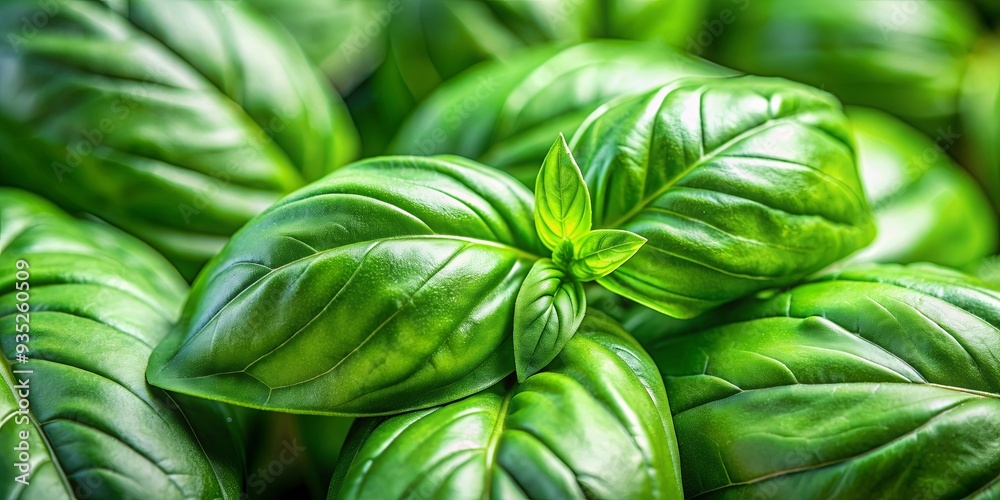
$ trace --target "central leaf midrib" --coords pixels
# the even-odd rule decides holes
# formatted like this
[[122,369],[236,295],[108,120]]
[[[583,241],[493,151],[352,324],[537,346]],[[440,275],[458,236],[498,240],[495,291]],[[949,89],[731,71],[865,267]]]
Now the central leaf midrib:
[[685,178],[695,170],[720,156],[726,151],[746,139],[787,122],[797,116],[793,114],[777,118],[772,118],[741,133],[691,164],[671,180],[665,183],[652,194],[643,199],[627,212],[610,223],[605,222],[600,225],[605,228],[617,228],[645,209],[648,205]]
[[514,393],[514,389],[508,389],[505,395],[497,414],[497,420],[484,449],[486,461],[484,471],[485,476],[484,481],[483,498],[492,498],[491,492],[493,475],[492,471],[496,464],[496,451],[505,426],[506,417],[510,402]]
[[[273,268],[246,286],[236,295],[222,306],[213,316],[203,323],[194,335],[190,335],[178,348],[170,360],[163,364],[163,368],[171,361],[214,321],[241,297],[260,283],[265,279],[295,264],[350,246],[371,242],[376,240],[366,240],[324,249],[293,260]],[[510,251],[519,257],[533,261],[537,261],[543,258],[523,249],[502,243],[474,238],[450,235],[435,234],[433,235],[409,235],[378,239],[379,242],[402,240],[418,240],[422,239],[431,240],[456,240],[469,242],[485,246],[499,248]]]

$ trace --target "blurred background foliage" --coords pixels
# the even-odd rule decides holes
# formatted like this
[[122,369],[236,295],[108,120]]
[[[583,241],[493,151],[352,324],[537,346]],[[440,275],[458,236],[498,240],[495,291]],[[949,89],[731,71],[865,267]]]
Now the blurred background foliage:
[[[0,183],[33,190],[76,214],[117,225],[160,250],[190,280],[236,229],[280,196],[356,158],[382,154],[462,154],[506,170],[529,185],[555,133],[572,134],[592,111],[618,96],[646,90],[685,76],[773,75],[803,82],[832,93],[850,108],[863,183],[876,214],[880,234],[874,245],[849,260],[905,263],[927,261],[960,268],[1000,285],[996,213],[1000,200],[1000,4],[995,0],[208,0],[175,0],[166,11],[155,0],[76,2],[34,24],[32,13],[48,12],[38,0],[8,0],[0,8],[0,30],[9,35],[0,50]],[[323,497],[350,420],[268,413],[257,420],[249,453],[248,492],[254,498],[280,498],[294,494]],[[675,321],[594,287],[588,303],[619,319],[638,338]],[[103,130],[104,109],[123,97],[131,110],[121,132]],[[199,215],[195,223],[181,223],[175,206],[191,198]],[[71,161],[74,145],[86,143],[91,149],[65,171],[49,167]],[[310,443],[287,464],[289,443]],[[126,98],[139,88],[145,96],[131,104]],[[168,71],[147,72],[151,60]]]

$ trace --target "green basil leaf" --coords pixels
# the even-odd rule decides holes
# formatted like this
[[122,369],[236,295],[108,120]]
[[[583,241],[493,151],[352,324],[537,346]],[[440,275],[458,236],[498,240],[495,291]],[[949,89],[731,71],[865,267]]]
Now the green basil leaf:
[[663,373],[679,441],[686,494],[737,497],[762,494],[793,498],[824,492],[840,497],[909,497],[930,494],[937,498],[992,497],[1000,492],[996,478],[1000,460],[1000,289],[956,272],[926,265],[906,267],[886,266],[847,270],[766,298],[748,300],[675,337],[656,342],[649,350]]
[[989,201],[971,177],[953,161],[939,145],[889,115],[871,109],[853,108],[848,111],[857,144],[859,170],[869,203],[875,215],[878,235],[871,245],[850,258],[851,262],[928,262],[954,267],[965,267],[976,264],[996,251],[998,222]]
[[400,130],[390,150],[399,154],[427,154],[450,153],[477,159],[489,165],[505,170],[528,186],[534,187],[536,174],[554,136],[560,133],[572,134],[591,112],[613,97],[653,89],[685,76],[723,76],[735,74],[733,71],[661,46],[622,41],[602,40],[566,47],[545,47],[533,49],[508,58],[492,61],[470,70],[444,83],[418,107]]
[[456,158],[382,157],[353,164],[289,196],[243,227],[196,281],[178,325],[153,354],[147,375],[152,384],[180,392],[269,410],[340,415],[386,414],[445,403],[489,387],[514,371],[512,339],[514,299],[531,266],[544,250],[533,228],[531,193],[505,174],[467,160]]
[[[0,188],[0,343],[3,353],[0,371],[5,387],[0,392],[0,440],[9,476],[0,483],[0,498],[141,498],[154,491],[162,498],[240,498],[243,479],[242,416],[219,403],[183,397],[146,385],[145,366],[151,351],[175,321],[188,286],[162,257],[136,240],[107,225],[74,220],[39,197],[20,191]],[[26,469],[15,468],[22,450],[28,459]],[[23,474],[24,483],[14,480]]]
[[[963,162],[977,178],[990,197],[997,212],[1000,213],[1000,145],[996,139],[1000,134],[1000,126],[996,118],[1000,112],[1000,40],[996,36],[982,40],[974,53],[969,56],[968,69],[964,77],[961,96],[962,132],[966,137],[972,153],[963,158]],[[996,6],[995,11],[1000,12],[1000,6]]]
[[[220,249],[231,234],[286,193],[333,170],[354,156],[356,134],[342,102],[328,93],[303,54],[283,30],[241,2],[135,0],[118,9],[119,2],[64,2],[55,8],[47,0],[13,0],[0,6],[0,30],[13,36],[0,49],[0,65],[7,76],[0,87],[0,155],[10,159],[0,164],[0,181],[41,193],[68,209],[90,213],[137,236],[164,253],[189,279]],[[31,36],[23,36],[21,22],[34,17],[47,19]]]
[[645,238],[628,231],[604,229],[589,232],[574,242],[574,257],[570,269],[574,277],[582,281],[591,281],[605,277],[630,259],[642,246],[646,242]]
[[784,80],[754,77],[682,80],[651,93],[629,97],[610,103],[591,115],[573,139],[572,146],[593,198],[594,227],[628,230],[649,240],[634,257],[598,283],[614,292],[672,316],[689,317],[755,291],[794,282],[868,244],[874,236],[873,222],[860,185],[848,123],[837,102],[826,93]]
[[501,385],[448,405],[386,418],[361,421],[350,435],[330,489],[330,498],[401,498],[413,495],[435,498],[682,498],[674,435],[662,383],[648,355],[617,324],[603,316],[588,315],[580,329],[550,365],[522,383],[506,387]]
[[541,259],[534,264],[521,286],[516,298],[514,309],[514,351],[517,380],[523,381],[549,364],[566,344],[580,326],[586,312],[586,299],[582,283],[557,266],[549,259]]
[[968,2],[928,2],[917,8],[907,0],[886,0],[882,1],[846,0],[831,4],[829,9],[816,9],[796,0],[742,0],[732,9],[732,22],[709,48],[715,61],[748,73],[789,78],[822,88],[837,96],[845,103],[879,108],[903,119],[932,136],[953,123],[957,110],[957,100],[968,55],[981,28]]
[[591,230],[592,220],[590,196],[579,169],[562,134],[558,138],[550,149],[543,162],[536,182],[534,220],[541,241],[551,250],[555,250],[562,240],[576,240]]

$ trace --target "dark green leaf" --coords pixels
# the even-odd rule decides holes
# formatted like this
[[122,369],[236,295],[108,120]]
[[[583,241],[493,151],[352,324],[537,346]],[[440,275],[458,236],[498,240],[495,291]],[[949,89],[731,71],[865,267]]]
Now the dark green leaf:
[[404,498],[414,496],[430,498],[682,498],[674,436],[662,384],[648,355],[615,323],[603,316],[588,316],[576,334],[551,364],[543,371],[507,389],[499,385],[468,398],[443,406],[382,419],[364,420],[352,431],[330,490],[331,498]]
[[630,259],[642,246],[646,242],[645,238],[628,231],[604,229],[589,232],[574,242],[574,257],[570,269],[574,277],[582,281],[590,281],[605,277]]
[[[604,40],[558,49],[550,47],[538,48],[507,59],[495,61],[464,73],[445,83],[420,106],[400,131],[391,150],[403,154],[452,153],[474,158],[509,172],[528,186],[535,186],[536,172],[557,133],[572,134],[590,113],[612,98],[630,93],[652,89],[684,76],[722,76],[736,73],[705,61],[660,46],[629,42]],[[513,2],[491,2],[493,6]]]
[[846,0],[830,3],[828,8],[816,9],[798,0],[741,0],[735,3],[732,23],[710,48],[713,60],[751,74],[785,77],[820,87],[834,94],[845,103],[875,107],[899,116],[929,134],[938,134],[938,127],[947,127],[953,123],[967,55],[981,28],[967,2],[939,1],[913,3],[909,0]]
[[563,240],[575,241],[591,231],[592,220],[590,196],[580,170],[571,153],[563,135],[559,134],[558,138],[550,149],[543,162],[536,182],[534,220],[541,241],[551,250],[555,250]]
[[513,371],[512,335],[514,299],[530,267],[544,250],[533,228],[531,193],[508,176],[461,158],[383,157],[356,163],[287,197],[243,228],[196,281],[178,326],[150,359],[149,379],[154,384],[180,392],[260,408],[296,412],[348,415],[383,414],[442,404],[487,388]]
[[[142,498],[154,491],[161,498],[240,498],[244,468],[240,415],[214,402],[183,397],[146,385],[145,368],[149,355],[177,317],[187,286],[166,261],[146,246],[106,225],[73,220],[41,199],[27,193],[6,189],[0,191],[0,343],[4,354],[0,368],[5,387],[0,393],[0,437],[7,476],[0,484],[0,498]],[[30,468],[26,486],[14,480],[15,447],[22,441],[20,432],[28,433]],[[18,413],[21,381],[27,380],[29,413]],[[18,345],[29,347],[26,363],[17,361]],[[20,259],[28,263],[27,269],[15,267]],[[27,280],[16,279],[19,268]],[[25,302],[31,310],[18,309]],[[32,370],[27,375],[15,370]]]
[[257,10],[274,18],[281,23],[300,45],[306,54],[336,85],[343,93],[351,90],[374,70],[384,57],[385,49],[385,38],[370,33],[377,27],[382,30],[404,8],[401,0],[246,0]]
[[[336,96],[330,96],[289,35],[241,2],[135,0],[118,10],[103,2],[52,2],[45,0],[13,0],[0,6],[0,31],[12,34],[14,42],[0,45],[0,62],[5,76],[0,87],[0,180],[41,193],[72,210],[89,212],[140,237],[165,254],[190,279],[232,233],[287,192],[320,177],[354,157],[356,137],[345,108]],[[22,36],[22,19],[46,19],[31,36]]]
[[738,77],[722,79],[684,79],[651,93],[618,100],[591,115],[571,143],[593,198],[594,227],[629,230],[649,240],[634,257],[599,282],[609,290],[673,316],[688,317],[755,291],[793,282],[865,246],[874,236],[872,220],[860,186],[848,123],[835,99],[821,91],[782,80],[753,77]]
[[851,262],[893,262],[897,263],[928,262],[955,267],[966,267],[993,253],[997,247],[997,220],[987,199],[974,180],[952,161],[943,147],[889,115],[865,108],[851,108],[849,113],[857,145],[859,169],[867,197],[875,215],[878,235],[872,244],[851,258]]
[[948,270],[926,266],[883,266],[844,271],[763,299],[750,300],[684,330],[687,334],[662,340],[650,347],[666,383],[680,445],[685,491],[691,496],[750,497],[762,494],[790,499],[818,495],[840,498],[993,497],[998,493],[997,473],[1000,469],[1000,289]]
[[[997,139],[1000,135],[1000,125],[997,118],[1000,113],[1000,40],[996,36],[982,40],[975,53],[970,56],[967,72],[964,77],[961,97],[962,131],[966,136],[972,154],[967,155],[963,164],[968,166],[992,200],[995,210],[1000,214],[1000,143]],[[999,4],[996,11],[1000,12]]]
[[582,283],[558,267],[549,259],[541,259],[534,264],[521,286],[516,299],[514,309],[514,350],[517,379],[522,381],[540,370],[552,361],[578,329],[586,312],[586,299]]

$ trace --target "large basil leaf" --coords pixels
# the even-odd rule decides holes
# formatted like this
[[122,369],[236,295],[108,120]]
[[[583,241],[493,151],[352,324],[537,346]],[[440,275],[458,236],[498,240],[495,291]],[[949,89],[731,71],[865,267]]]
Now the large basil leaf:
[[675,438],[661,381],[648,355],[616,324],[604,316],[587,315],[579,331],[546,369],[528,378],[524,383],[498,386],[448,405],[359,423],[349,437],[330,491],[330,497],[345,498],[572,498],[682,498]]
[[[188,287],[167,262],[144,245],[105,224],[72,220],[39,197],[5,188],[0,193],[0,344],[4,353],[0,367],[5,387],[0,393],[0,438],[7,476],[0,484],[0,498],[142,498],[154,490],[162,498],[238,498],[242,492],[243,458],[239,416],[218,403],[171,394],[145,384],[146,359],[175,320]],[[31,468],[25,484],[14,481],[16,448],[22,440],[27,442]],[[22,398],[28,402],[28,413],[18,411]],[[16,279],[19,268],[26,280]]]
[[385,55],[385,37],[379,35],[403,6],[401,0],[248,0],[255,8],[279,21],[297,41],[307,55],[336,85],[342,93],[352,89],[373,71]]
[[[452,153],[474,158],[509,172],[527,185],[534,186],[535,175],[553,139],[559,133],[572,134],[589,113],[611,98],[634,92],[652,89],[684,76],[718,76],[734,74],[728,70],[666,48],[625,41],[597,41],[557,50],[553,48],[540,48],[506,60],[492,62],[469,71],[446,83],[419,107],[401,130],[392,147],[393,152],[408,154]],[[530,5],[536,2],[511,2]]]
[[983,40],[975,54],[971,58],[963,86],[961,105],[963,124],[962,132],[966,135],[970,151],[965,162],[991,198],[998,214],[1000,211],[1000,125],[997,118],[1000,113],[1000,39],[994,37]]
[[833,498],[996,498],[1000,489],[1000,290],[970,277],[927,265],[918,267],[883,266],[844,271],[767,298],[750,300],[699,327],[686,326],[687,335],[665,339],[649,348],[664,377],[679,442],[686,494],[736,499],[764,495],[788,498],[819,496]]
[[599,109],[587,119],[572,141],[575,157],[583,172],[593,200],[594,227],[625,229],[649,239],[633,258],[598,283],[612,291],[674,317],[691,317],[717,305],[759,290],[793,282],[843,257],[870,242],[875,235],[869,209],[861,193],[850,130],[838,103],[824,92],[779,79],[738,77],[717,79],[684,79],[650,93],[622,98]]
[[845,103],[879,108],[902,118],[933,137],[954,120],[967,55],[979,30],[975,14],[964,2],[948,1],[913,2],[909,0],[845,0],[824,4],[823,8],[798,0],[716,0],[716,5],[733,10],[732,21],[709,47],[713,60],[752,74],[784,77],[817,86],[834,94]]
[[[0,180],[42,193],[67,208],[91,213],[140,237],[165,254],[189,278],[249,219],[304,182],[321,177],[353,156],[355,133],[341,102],[326,92],[308,62],[289,36],[240,2],[134,0],[123,6],[118,2],[52,2],[41,0],[14,0],[0,6],[0,30],[11,35],[0,49],[4,77],[0,83]],[[46,19],[44,23],[26,32],[21,19]]]
[[148,377],[152,383],[179,392],[266,409],[344,415],[384,414],[445,403],[486,388],[513,371],[512,326],[514,299],[530,267],[545,251],[533,227],[531,194],[507,175],[462,158],[383,157],[355,163],[287,197],[243,227],[197,280],[177,326],[151,357]]
[[954,267],[974,265],[996,250],[998,222],[986,197],[973,179],[952,161],[943,147],[887,114],[865,108],[853,108],[849,113],[857,145],[859,169],[868,200],[875,215],[878,234],[873,244],[852,257],[851,261],[866,261],[906,263],[924,261]]

